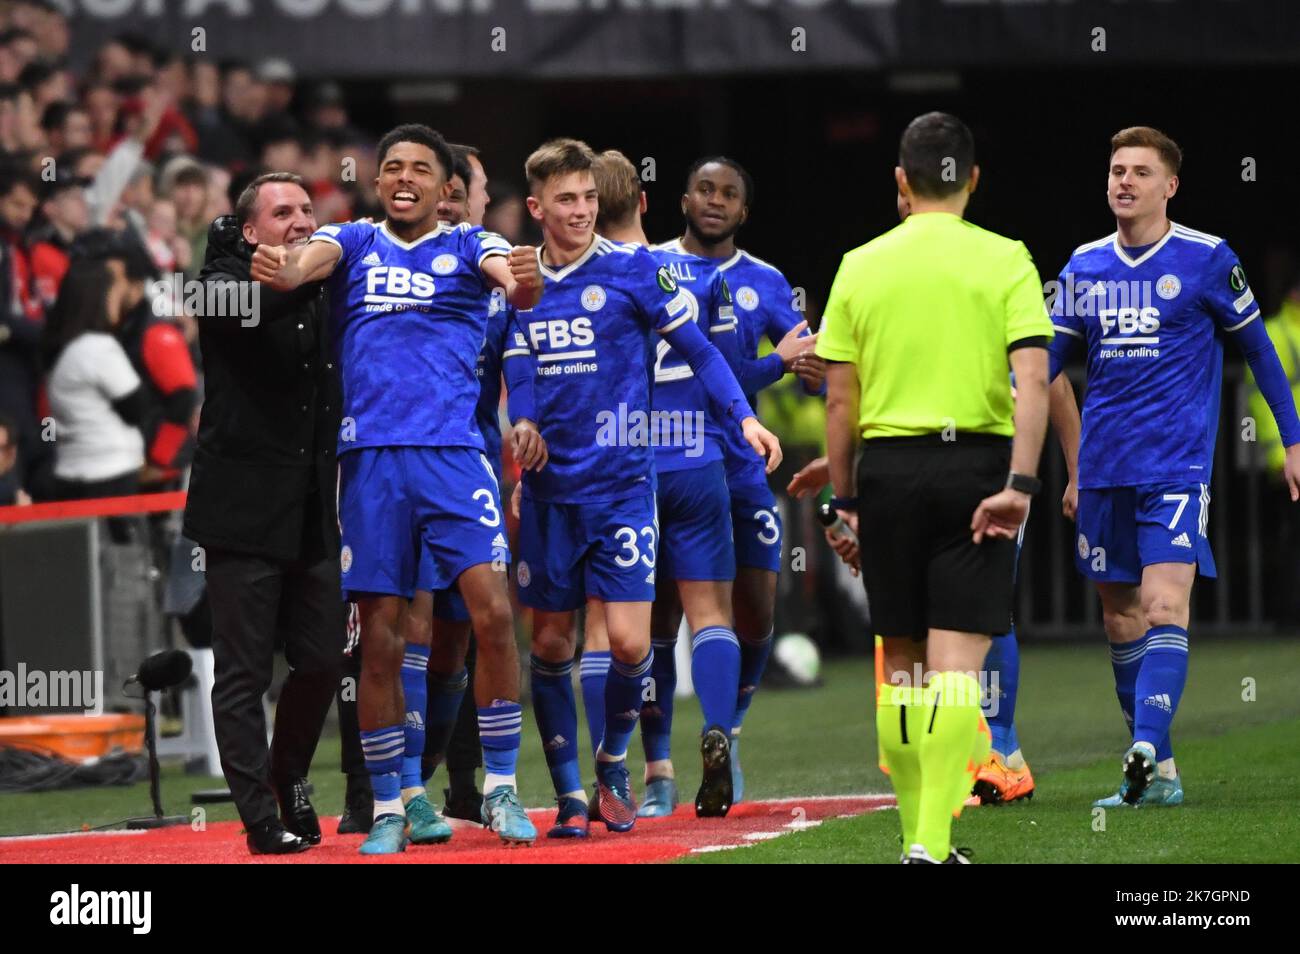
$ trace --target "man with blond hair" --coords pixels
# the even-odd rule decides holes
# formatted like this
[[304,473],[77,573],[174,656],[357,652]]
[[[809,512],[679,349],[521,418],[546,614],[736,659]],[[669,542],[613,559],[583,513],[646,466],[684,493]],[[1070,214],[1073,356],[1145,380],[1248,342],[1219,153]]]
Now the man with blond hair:
[[723,357],[695,325],[695,298],[683,293],[671,273],[642,248],[616,243],[595,233],[598,193],[592,170],[596,155],[584,142],[562,138],[540,146],[527,160],[528,209],[545,234],[537,260],[546,285],[540,306],[517,310],[505,354],[511,420],[534,422],[547,444],[549,460],[543,470],[525,473],[520,520],[518,577],[520,601],[534,610],[531,665],[534,707],[560,809],[551,837],[585,837],[590,819],[577,762],[577,713],[570,676],[575,644],[572,615],[585,603],[604,614],[612,656],[605,694],[605,721],[596,758],[599,816],[610,831],[630,831],[637,817],[625,764],[627,746],[645,698],[654,696],[650,626],[658,546],[651,406],[652,331],[683,356],[727,421],[772,468],[780,461],[779,442],[759,424]]

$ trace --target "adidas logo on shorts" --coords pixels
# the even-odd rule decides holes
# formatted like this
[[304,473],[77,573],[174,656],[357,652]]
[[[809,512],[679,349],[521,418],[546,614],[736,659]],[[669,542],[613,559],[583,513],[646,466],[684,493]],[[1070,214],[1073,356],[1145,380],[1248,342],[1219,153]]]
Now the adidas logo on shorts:
[[374,266],[382,265],[382,261],[376,252],[371,252],[363,258],[362,263],[363,265]]
[[1187,533],[1183,532],[1172,540],[1170,544],[1177,546],[1191,548],[1192,544]]

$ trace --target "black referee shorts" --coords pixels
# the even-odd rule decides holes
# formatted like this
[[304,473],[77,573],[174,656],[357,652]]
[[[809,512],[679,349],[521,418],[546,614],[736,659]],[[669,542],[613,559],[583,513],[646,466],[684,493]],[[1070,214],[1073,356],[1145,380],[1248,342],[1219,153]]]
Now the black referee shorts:
[[1011,440],[993,435],[958,433],[955,440],[944,442],[939,435],[865,440],[858,466],[859,530],[862,574],[876,634],[923,638],[931,628],[995,635],[1007,632],[1011,627],[1016,541],[986,538],[979,546],[972,543],[971,519],[980,500],[1004,488],[1010,467]]

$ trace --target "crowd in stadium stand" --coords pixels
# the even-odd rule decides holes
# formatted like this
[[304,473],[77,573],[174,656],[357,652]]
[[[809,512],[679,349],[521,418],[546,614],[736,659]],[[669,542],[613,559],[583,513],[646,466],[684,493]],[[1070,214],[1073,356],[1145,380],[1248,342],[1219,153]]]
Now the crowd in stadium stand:
[[[187,463],[202,386],[195,320],[155,301],[173,302],[167,283],[196,277],[203,262],[209,222],[230,211],[242,188],[262,171],[295,171],[308,182],[320,224],[374,214],[374,135],[352,126],[338,83],[301,84],[288,61],[221,62],[204,54],[182,55],[161,49],[147,36],[122,35],[100,46],[87,70],[73,72],[68,65],[69,23],[49,0],[0,0],[0,436],[0,504],[175,488]],[[5,464],[12,442],[16,460]]]

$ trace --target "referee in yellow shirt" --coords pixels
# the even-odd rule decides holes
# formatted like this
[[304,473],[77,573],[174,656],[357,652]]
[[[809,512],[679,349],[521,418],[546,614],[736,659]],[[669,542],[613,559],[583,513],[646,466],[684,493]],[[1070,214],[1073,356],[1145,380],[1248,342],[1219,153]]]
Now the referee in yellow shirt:
[[[977,678],[994,635],[1011,629],[1015,539],[1039,484],[1036,475],[1048,415],[1047,348],[1052,332],[1037,271],[1024,245],[974,226],[961,217],[979,178],[972,135],[960,119],[938,112],[917,117],[903,133],[895,176],[902,204],[911,208],[902,224],[844,256],[828,299],[815,353],[828,360],[827,443],[834,506],[861,538],[859,556],[874,627],[884,640],[886,688],[879,695],[876,714],[882,754],[898,797],[906,863],[964,863],[950,843],[951,824],[990,748]],[[912,686],[915,663],[923,663],[928,685]],[[863,445],[854,489],[853,458],[860,436]],[[1014,372],[1019,398],[1013,402],[1008,371]]]

